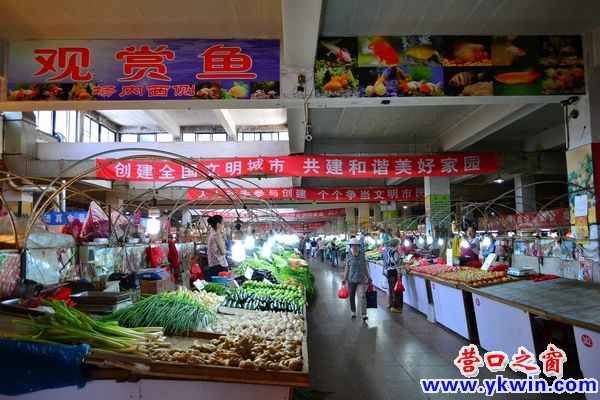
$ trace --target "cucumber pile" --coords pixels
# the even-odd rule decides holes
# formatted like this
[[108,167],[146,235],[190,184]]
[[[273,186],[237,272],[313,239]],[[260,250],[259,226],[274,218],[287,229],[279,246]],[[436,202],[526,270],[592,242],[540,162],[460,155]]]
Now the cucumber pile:
[[253,310],[283,312],[302,313],[305,302],[302,289],[286,285],[278,284],[274,285],[266,283],[251,281],[245,281],[241,288],[235,290],[227,293],[222,305],[225,307],[239,308]]

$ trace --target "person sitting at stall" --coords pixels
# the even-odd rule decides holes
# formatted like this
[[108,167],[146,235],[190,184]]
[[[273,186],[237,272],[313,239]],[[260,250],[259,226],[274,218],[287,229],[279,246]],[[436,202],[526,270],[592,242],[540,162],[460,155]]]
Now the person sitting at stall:
[[210,225],[211,229],[208,236],[208,246],[207,250],[208,262],[209,267],[203,273],[206,281],[212,282],[212,276],[218,276],[219,272],[228,271],[228,263],[226,257],[226,250],[225,243],[222,237],[223,221],[223,217],[220,215],[216,215],[208,218],[207,223]]

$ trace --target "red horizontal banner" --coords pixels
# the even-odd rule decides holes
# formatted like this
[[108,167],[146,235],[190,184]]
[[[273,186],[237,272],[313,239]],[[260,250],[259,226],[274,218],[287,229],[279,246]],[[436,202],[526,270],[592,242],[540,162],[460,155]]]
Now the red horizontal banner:
[[236,195],[240,197],[249,199],[256,198],[267,200],[275,200],[279,199],[294,200],[320,201],[327,202],[367,202],[390,201],[414,201],[423,200],[424,196],[424,188],[420,187],[380,187],[378,188],[281,188],[249,189],[245,188],[225,189],[224,192],[218,189],[213,188],[209,189],[189,189],[186,194],[187,200],[200,200],[213,201],[221,199],[226,199],[226,194],[230,196]]
[[290,223],[291,228],[296,232],[302,232],[318,230],[326,225],[326,222],[316,222],[312,223]]
[[562,209],[545,210],[538,212],[532,212],[520,214],[516,214],[495,216],[489,216],[486,218],[479,218],[478,225],[481,230],[502,230],[529,229],[554,229],[570,226],[569,217],[569,210],[562,207]]
[[[497,154],[492,152],[486,153],[469,153],[401,156],[370,157],[346,156],[306,156],[250,157],[227,159],[219,159],[199,161],[193,168],[225,178],[253,175],[296,176],[304,177],[381,178],[443,176],[489,173],[497,172]],[[96,159],[96,166],[107,165],[96,171],[96,177],[105,179],[131,181],[150,181],[203,180],[190,166],[183,166],[172,161],[123,160],[109,165],[110,160]]]
[[[327,218],[341,216],[345,216],[345,208],[338,208],[336,209],[310,211],[305,211],[281,213],[277,214],[281,217],[286,218],[306,219],[323,218]],[[221,212],[214,210],[206,211],[201,214],[210,216],[219,215],[226,219],[251,218],[247,211],[240,211],[239,213],[235,213],[226,211]],[[268,217],[272,215],[270,214],[253,213],[252,216],[257,217]]]

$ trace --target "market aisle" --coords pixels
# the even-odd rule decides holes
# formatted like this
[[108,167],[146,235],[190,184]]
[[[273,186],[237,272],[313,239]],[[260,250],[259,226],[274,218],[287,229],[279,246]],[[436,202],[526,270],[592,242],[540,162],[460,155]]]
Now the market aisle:
[[[385,293],[378,292],[379,309],[368,309],[369,318],[365,324],[360,318],[351,319],[348,301],[337,298],[337,292],[341,285],[342,269],[333,270],[328,263],[312,260],[311,267],[315,276],[319,297],[308,313],[308,335],[310,388],[332,393],[327,399],[361,400],[408,399],[464,399],[465,395],[425,395],[420,391],[419,378],[463,378],[452,362],[462,346],[468,344],[466,340],[426,320],[425,316],[405,305],[403,314],[393,314],[387,310]],[[491,398],[514,399],[544,399],[561,398],[561,396],[511,395],[499,395]],[[492,373],[483,370],[478,378],[493,378]],[[523,378],[511,372],[503,375],[508,378]],[[469,395],[469,399],[488,398],[490,397]]]

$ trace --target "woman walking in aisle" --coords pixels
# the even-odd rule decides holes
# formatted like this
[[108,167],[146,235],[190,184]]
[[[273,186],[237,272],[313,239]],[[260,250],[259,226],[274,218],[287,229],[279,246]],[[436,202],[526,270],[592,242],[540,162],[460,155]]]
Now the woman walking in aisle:
[[359,301],[361,309],[361,314],[364,322],[368,318],[367,314],[366,295],[366,285],[371,284],[372,282],[369,272],[364,252],[361,251],[361,241],[355,238],[349,241],[350,249],[344,262],[345,269],[342,284],[345,285],[347,284],[349,289],[349,299],[352,319],[356,317],[356,293],[359,292]]
[[402,313],[403,307],[403,292],[395,293],[394,289],[398,279],[403,279],[399,271],[402,264],[402,258],[398,250],[401,241],[397,238],[392,238],[389,242],[389,249],[386,249],[387,253],[384,262],[384,266],[383,273],[386,277],[388,282],[388,309],[396,313]]

